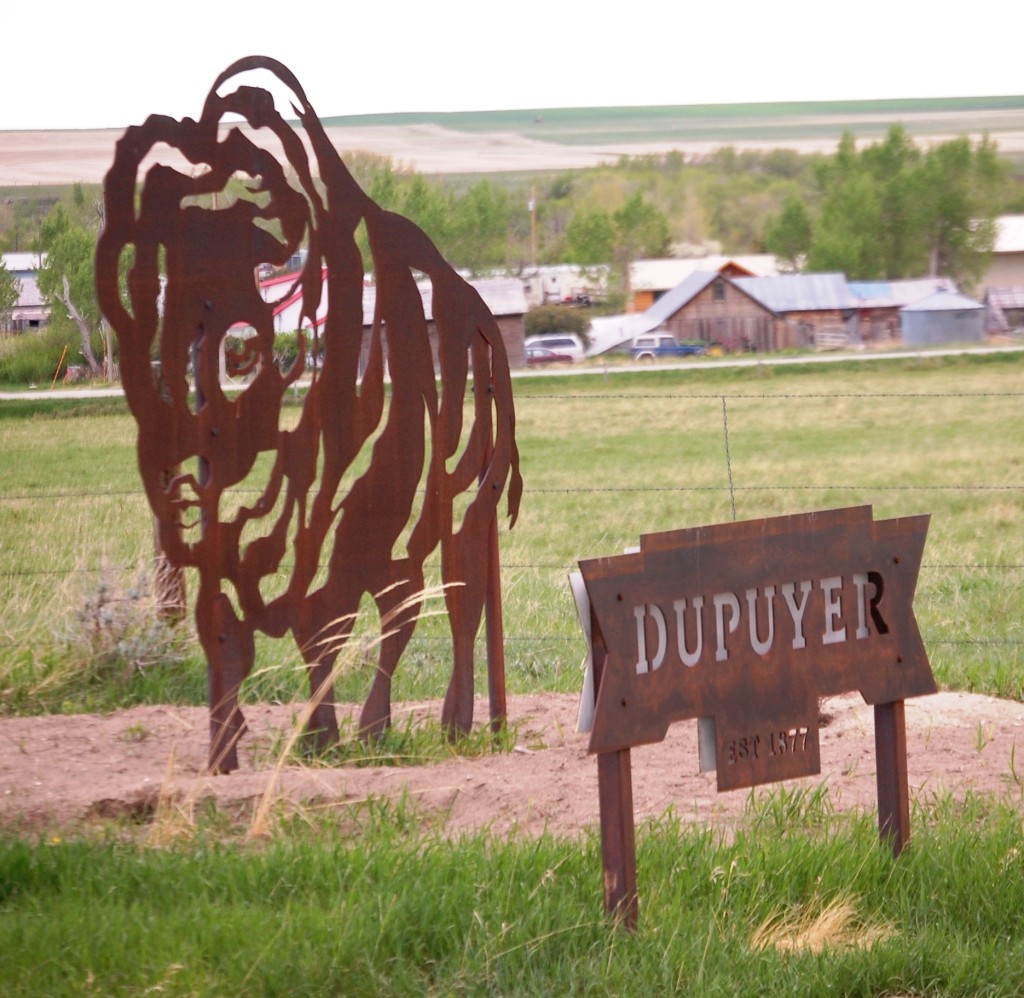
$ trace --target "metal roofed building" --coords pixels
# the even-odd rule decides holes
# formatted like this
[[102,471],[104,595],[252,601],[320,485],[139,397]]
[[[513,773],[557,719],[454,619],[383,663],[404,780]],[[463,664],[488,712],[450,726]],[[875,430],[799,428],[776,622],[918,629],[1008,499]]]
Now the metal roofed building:
[[631,346],[638,336],[658,330],[669,333],[681,342],[699,342],[729,351],[770,351],[778,348],[776,315],[752,295],[737,286],[737,281],[717,271],[695,271],[662,295],[643,313],[595,320],[591,327],[591,354],[605,352],[616,347]]
[[734,279],[735,284],[778,316],[781,327],[777,335],[779,348],[814,346],[820,348],[838,347],[858,342],[856,301],[851,294],[845,277],[841,272],[779,275],[755,278],[739,277]]
[[957,292],[957,287],[953,279],[941,277],[883,281],[848,281],[848,287],[858,310],[858,331],[862,342],[878,344],[892,343],[899,340],[901,331],[901,308],[923,299],[938,290]]
[[46,325],[50,316],[50,305],[43,297],[38,285],[37,275],[43,258],[40,254],[27,252],[3,253],[2,258],[4,267],[19,283],[19,298],[11,312],[8,322],[9,328],[4,330],[13,333],[20,333],[39,329]]
[[984,340],[984,305],[961,294],[942,290],[901,309],[902,339],[906,346],[917,346],[977,342]]

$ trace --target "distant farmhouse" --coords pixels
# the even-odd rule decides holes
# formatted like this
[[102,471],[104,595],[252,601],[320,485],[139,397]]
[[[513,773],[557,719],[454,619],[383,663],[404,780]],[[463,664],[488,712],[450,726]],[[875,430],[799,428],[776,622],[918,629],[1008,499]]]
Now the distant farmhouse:
[[45,302],[39,290],[37,276],[41,263],[39,254],[20,252],[2,254],[3,263],[7,271],[19,282],[20,291],[17,303],[12,311],[6,332],[17,334],[40,329],[48,322],[50,311],[49,305]]
[[[831,336],[833,345],[844,345],[850,338],[851,320],[855,331],[856,310],[844,277],[839,274],[778,275],[762,277],[730,276],[727,272],[694,270],[674,288],[662,294],[647,310],[621,325],[628,337],[613,343],[610,336],[598,345],[604,349],[628,348],[635,337],[656,331],[669,333],[679,341],[698,343],[728,352],[768,352],[816,345],[820,337]],[[605,328],[615,328],[610,319]]]
[[630,293],[625,314],[594,318],[591,327],[589,355],[628,351],[639,336],[667,332],[681,342],[694,342],[728,351],[769,351],[812,347],[820,349],[902,343],[913,345],[979,341],[985,334],[1024,335],[1024,214],[997,218],[997,238],[989,269],[982,280],[983,302],[963,295],[951,279],[943,276],[889,281],[848,281],[843,274],[780,274],[773,257],[758,255],[636,261],[630,269]]

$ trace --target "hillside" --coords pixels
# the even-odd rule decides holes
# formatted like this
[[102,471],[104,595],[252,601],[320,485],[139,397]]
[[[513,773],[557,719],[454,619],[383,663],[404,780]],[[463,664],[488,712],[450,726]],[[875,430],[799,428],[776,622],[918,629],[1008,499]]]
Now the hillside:
[[[961,99],[626,108],[545,109],[443,114],[416,113],[323,119],[337,148],[382,154],[426,174],[441,174],[552,171],[592,166],[628,155],[676,150],[688,155],[703,155],[725,144],[741,149],[791,148],[802,152],[833,151],[844,129],[866,140],[881,137],[893,122],[900,122],[918,141],[927,142],[964,134],[977,138],[989,133],[1004,154],[1024,154],[1024,100],[1024,96]],[[112,161],[118,130],[0,132],[0,187],[99,181]]]

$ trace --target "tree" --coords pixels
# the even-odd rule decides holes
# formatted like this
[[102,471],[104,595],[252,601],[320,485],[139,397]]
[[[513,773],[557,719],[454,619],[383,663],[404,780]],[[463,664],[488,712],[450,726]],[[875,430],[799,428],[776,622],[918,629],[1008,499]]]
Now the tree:
[[403,189],[401,202],[397,210],[417,225],[445,252],[443,248],[448,234],[448,200],[443,193],[427,183],[422,175],[416,173],[409,184]]
[[[867,147],[858,154],[852,135],[846,132],[834,158],[818,163],[815,173],[820,202],[807,252],[807,267],[813,270],[839,270],[852,279],[893,279],[939,273],[967,283],[979,276],[994,242],[995,218],[1003,201],[1008,165],[998,158],[994,144],[985,138],[975,149],[967,137],[948,141],[921,153],[899,125],[892,126],[884,141]],[[766,231],[766,239],[779,233]]]
[[1008,164],[998,159],[995,145],[986,136],[975,150],[967,138],[954,139],[935,147],[926,154],[922,168],[928,208],[925,227],[929,273],[949,275],[971,284],[981,276],[994,245],[996,233],[995,219],[1007,175]]
[[[40,234],[40,247],[45,257],[38,278],[40,291],[53,307],[51,314],[51,323],[71,322],[78,333],[82,354],[93,377],[103,373],[93,346],[93,337],[101,332],[102,319],[95,291],[95,251],[96,235],[74,219],[62,204],[57,204],[43,222]],[[109,377],[112,360],[106,347],[104,357]]]
[[19,299],[21,288],[20,281],[8,271],[5,263],[0,260],[0,332],[10,332],[11,324],[11,314]]
[[668,251],[669,233],[667,220],[660,210],[645,200],[643,194],[638,191],[632,194],[611,215],[599,208],[581,211],[574,214],[567,231],[568,252],[573,262],[585,266],[611,262],[621,286],[628,289],[630,263],[640,257],[663,255]]
[[764,241],[766,249],[784,263],[789,270],[798,271],[801,260],[806,254],[810,246],[812,237],[812,221],[802,198],[791,194],[784,202],[778,215],[769,217],[765,227]]
[[877,245],[881,275],[915,276],[922,273],[925,264],[922,237],[924,210],[920,197],[920,170],[921,154],[901,125],[893,125],[882,143],[868,146],[861,155],[862,167],[874,181],[877,188],[878,235]]
[[457,266],[467,268],[476,275],[505,262],[512,212],[509,193],[487,180],[480,180],[472,185],[461,197],[455,197],[450,201],[448,231],[442,250],[448,259]]
[[664,215],[653,205],[646,201],[640,192],[636,192],[613,214],[612,219],[615,229],[615,255],[629,262],[640,257],[664,255],[668,251],[669,237],[668,225]]
[[574,213],[568,224],[566,232],[567,251],[571,261],[585,267],[606,263],[611,260],[615,236],[615,227],[607,212],[600,209],[579,211]]

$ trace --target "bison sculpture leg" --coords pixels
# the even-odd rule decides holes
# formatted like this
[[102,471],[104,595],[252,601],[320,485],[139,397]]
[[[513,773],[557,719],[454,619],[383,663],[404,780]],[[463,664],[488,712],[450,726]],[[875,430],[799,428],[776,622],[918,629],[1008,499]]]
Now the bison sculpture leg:
[[391,724],[391,698],[392,680],[398,664],[414,632],[420,611],[420,598],[424,588],[424,576],[422,566],[409,559],[402,559],[392,564],[390,573],[392,581],[374,597],[380,618],[382,634],[378,663],[369,694],[362,710],[359,723],[360,737],[364,739],[379,739]]
[[207,658],[210,713],[210,741],[208,765],[210,773],[229,773],[238,768],[237,743],[246,730],[244,717],[238,705],[239,690],[245,678],[250,674],[255,656],[255,648],[252,629],[236,615],[228,597],[222,592],[210,592],[210,587],[201,583],[197,599],[196,617],[200,641]]
[[[456,536],[443,542],[457,552],[451,557],[452,569],[446,572],[445,585],[445,596],[453,642],[453,666],[451,679],[443,702],[441,720],[451,740],[469,733],[472,726],[474,707],[474,644],[480,625],[486,597],[486,589],[483,577],[479,572],[469,571],[462,550],[466,540],[465,536]],[[463,549],[468,553],[475,551],[471,543]],[[467,513],[467,518],[473,515],[471,508]]]

